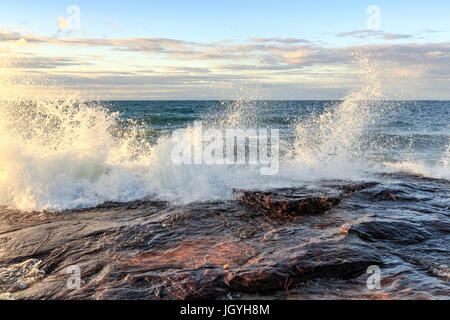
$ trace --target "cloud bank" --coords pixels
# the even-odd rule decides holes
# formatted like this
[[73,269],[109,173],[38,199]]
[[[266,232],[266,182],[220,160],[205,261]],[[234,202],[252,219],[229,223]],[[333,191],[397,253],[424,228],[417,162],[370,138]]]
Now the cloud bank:
[[372,64],[378,66],[377,73],[386,73],[386,79],[399,79],[400,90],[393,88],[395,92],[414,96],[410,98],[439,99],[450,99],[448,91],[450,80],[450,42],[430,43],[414,43],[411,35],[376,32],[369,30],[359,30],[336,34],[336,37],[377,38],[385,42],[369,45],[347,46],[330,46],[316,44],[306,39],[288,38],[255,38],[239,43],[228,40],[204,43],[162,38],[64,38],[41,36],[5,29],[0,29],[0,53],[4,66],[29,75],[42,74],[69,88],[78,90],[89,95],[94,93],[106,98],[195,99],[235,98],[234,93],[244,86],[255,87],[255,82],[262,92],[261,98],[286,99],[336,99],[348,91],[358,82],[355,56],[369,57]]

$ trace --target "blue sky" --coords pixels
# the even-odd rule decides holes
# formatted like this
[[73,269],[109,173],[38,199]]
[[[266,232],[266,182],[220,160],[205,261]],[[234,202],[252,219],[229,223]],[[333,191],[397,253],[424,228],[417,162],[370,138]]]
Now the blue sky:
[[[0,0],[0,28],[3,32],[3,56],[26,57],[35,61],[51,60],[59,62],[44,68],[24,68],[22,63],[21,72],[47,72],[49,76],[74,84],[84,79],[69,75],[100,72],[132,72],[143,81],[149,76],[148,70],[168,76],[173,73],[175,79],[187,64],[193,79],[192,86],[187,86],[188,79],[183,78],[175,91],[176,83],[172,81],[161,90],[169,93],[159,97],[196,97],[202,91],[193,84],[202,82],[195,75],[194,69],[210,76],[220,74],[224,83],[233,81],[233,75],[240,80],[245,69],[258,69],[259,73],[248,77],[249,82],[261,82],[272,90],[268,97],[277,97],[283,89],[272,89],[281,85],[281,73],[275,74],[273,70],[283,68],[289,76],[286,98],[295,98],[294,91],[300,92],[297,98],[305,97],[308,91],[334,98],[349,91],[351,84],[346,83],[342,72],[353,73],[345,55],[361,47],[381,58],[394,60],[406,75],[408,53],[423,62],[430,56],[430,64],[421,68],[423,83],[430,83],[428,88],[418,88],[422,97],[447,98],[448,74],[433,78],[440,64],[446,61],[450,30],[450,1],[444,1],[268,1],[264,0],[192,1],[87,1],[83,0],[65,1],[10,1]],[[81,11],[81,28],[71,32],[59,30],[58,18],[68,19],[66,9],[69,5],[77,5]],[[367,7],[377,5],[381,11],[381,30],[375,32],[367,31]],[[325,69],[329,71],[330,83],[314,87],[315,81],[305,85],[306,78],[319,73],[324,78]],[[115,96],[156,98],[158,95],[142,95],[145,89],[127,93],[111,90],[105,84],[104,91],[116,92]],[[168,39],[180,41],[177,45],[165,42],[162,49],[154,49],[161,43],[136,41],[129,39]],[[230,94],[225,84],[220,89],[216,83],[212,92],[218,96]],[[297,43],[268,41],[267,39],[298,39]],[[121,39],[120,44],[102,42],[101,39]],[[105,58],[87,62],[88,56],[104,56]],[[187,62],[187,51],[198,52]],[[71,39],[91,39],[91,42],[72,41]],[[413,66],[418,62],[413,59],[408,63]],[[266,39],[255,43],[251,39]],[[263,49],[256,44],[265,44]],[[153,94],[158,90],[152,86]],[[74,56],[81,56],[76,62]]]
[[[331,39],[327,35],[332,32],[365,29],[367,17],[366,8],[373,3],[382,9],[382,30],[395,33],[416,33],[424,29],[446,31],[433,36],[435,40],[448,40],[450,25],[450,2],[445,0],[433,1],[328,1],[321,0],[313,1],[269,1],[265,0],[189,1],[175,0],[163,1],[144,1],[140,0],[120,1],[88,1],[84,0],[66,1],[34,1],[30,0],[14,1],[0,1],[0,20],[3,25],[15,25],[22,26],[42,35],[53,35],[58,24],[55,17],[66,15],[65,11],[68,6],[74,4],[81,8],[83,27],[87,29],[90,37],[159,37],[198,41],[211,41],[229,39],[245,39],[251,37],[294,37],[314,39]],[[112,19],[120,29],[114,29],[111,24]]]

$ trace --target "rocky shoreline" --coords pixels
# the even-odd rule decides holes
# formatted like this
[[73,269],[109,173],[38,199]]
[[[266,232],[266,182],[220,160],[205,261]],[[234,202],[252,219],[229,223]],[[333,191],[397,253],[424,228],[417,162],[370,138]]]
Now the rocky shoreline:
[[[289,188],[270,190],[235,190],[235,200],[196,203],[180,206],[152,199],[130,203],[108,203],[92,209],[57,213],[27,213],[0,209],[0,294],[3,299],[245,299],[250,298],[277,299],[333,298],[393,299],[398,298],[449,298],[449,237],[450,231],[449,208],[432,199],[446,196],[450,182],[443,180],[427,180],[411,176],[408,182],[387,184],[328,181],[309,187]],[[367,288],[367,268],[374,265],[382,270],[382,289],[373,291]],[[80,268],[81,289],[68,289],[67,284],[67,268],[74,265]]]

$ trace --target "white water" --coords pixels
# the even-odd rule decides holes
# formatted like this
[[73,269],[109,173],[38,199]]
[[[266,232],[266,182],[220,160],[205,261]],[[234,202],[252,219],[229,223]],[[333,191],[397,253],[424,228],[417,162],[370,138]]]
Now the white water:
[[412,160],[408,161],[403,161],[395,163],[384,163],[384,171],[391,172],[401,172],[429,177],[437,179],[443,179],[450,180],[450,143],[439,161],[434,164],[430,164],[423,161]]
[[[364,70],[365,77],[361,87],[350,94],[343,102],[327,111],[317,118],[306,119],[297,123],[297,138],[293,149],[286,158],[281,160],[279,173],[275,176],[261,176],[258,168],[214,166],[206,165],[174,165],[171,160],[171,152],[177,141],[169,137],[161,137],[153,147],[140,134],[139,125],[130,123],[125,135],[121,129],[118,114],[112,114],[98,104],[87,104],[70,97],[55,99],[34,99],[31,103],[16,93],[16,97],[0,103],[0,205],[19,210],[61,210],[95,206],[106,201],[127,202],[151,196],[178,202],[187,202],[230,198],[233,188],[264,188],[288,186],[319,179],[362,179],[377,169],[359,156],[359,139],[369,124],[376,120],[378,114],[382,112],[377,102],[381,97],[380,82],[369,67]],[[243,107],[232,108],[225,118],[218,122],[220,126],[244,126],[252,116],[250,107],[243,114]],[[443,159],[442,169],[421,170],[417,173],[448,178],[448,153]],[[389,164],[390,170],[417,172],[418,165],[398,164],[397,168]]]

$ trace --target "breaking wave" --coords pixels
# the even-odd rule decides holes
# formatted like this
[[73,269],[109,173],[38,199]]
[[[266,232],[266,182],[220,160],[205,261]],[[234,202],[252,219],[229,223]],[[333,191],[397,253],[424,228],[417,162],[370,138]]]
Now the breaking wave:
[[[156,142],[150,143],[143,125],[137,121],[124,120],[119,113],[112,112],[100,103],[82,101],[74,97],[42,98],[25,98],[18,94],[12,99],[2,95],[0,105],[0,205],[14,209],[30,211],[56,211],[92,207],[108,201],[127,202],[153,196],[172,201],[187,202],[231,198],[233,188],[256,188],[283,187],[320,179],[361,179],[380,167],[380,162],[368,162],[361,141],[364,134],[383,111],[381,83],[373,67],[365,59],[362,73],[364,77],[361,87],[348,95],[343,101],[332,104],[321,113],[295,122],[295,137],[293,143],[283,147],[279,173],[274,176],[261,176],[258,168],[246,166],[196,165],[175,165],[171,160],[171,153],[178,140],[167,135],[160,136]],[[211,119],[211,126],[242,126],[257,125],[257,108],[250,102],[239,101],[230,104],[222,117]],[[449,179],[448,150],[439,166],[429,167],[415,163],[400,162],[384,164],[386,170],[407,171]],[[187,125],[186,131],[193,130]]]

